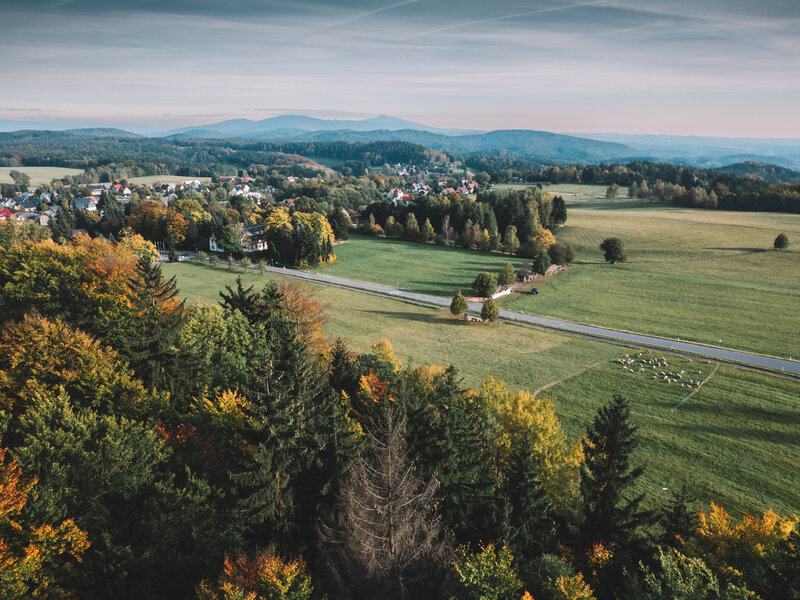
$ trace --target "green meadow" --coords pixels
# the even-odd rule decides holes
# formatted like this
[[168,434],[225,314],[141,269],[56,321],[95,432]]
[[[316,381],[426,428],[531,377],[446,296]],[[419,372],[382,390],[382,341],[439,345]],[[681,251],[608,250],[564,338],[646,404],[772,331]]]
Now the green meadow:
[[[554,233],[560,244],[573,243],[578,256],[570,271],[537,283],[540,294],[515,293],[500,300],[501,308],[625,330],[683,339],[785,357],[800,357],[800,215],[685,209],[626,200],[608,201],[599,196],[601,186],[562,186],[560,191],[576,194],[568,203],[568,222]],[[474,277],[482,270],[497,273],[504,262],[511,261],[517,268],[523,260],[504,255],[377,238],[357,236],[335,247],[338,262],[317,271],[449,298],[459,288],[468,293]],[[606,265],[599,244],[605,237],[622,237],[630,255],[627,264]],[[793,244],[785,251],[772,251],[773,239],[784,231]]]
[[14,183],[9,174],[11,170],[15,170],[28,175],[32,179],[29,188],[34,188],[45,183],[49,183],[54,179],[60,179],[69,176],[74,176],[85,172],[81,169],[56,167],[0,167],[0,183]]
[[[662,489],[676,490],[685,484],[701,504],[713,500],[726,506],[734,514],[771,508],[783,513],[800,513],[800,499],[796,480],[796,465],[800,463],[800,384],[785,379],[658,354],[644,354],[645,360],[663,356],[671,369],[705,382],[698,390],[652,378],[653,369],[626,371],[615,359],[638,353],[626,348],[552,332],[504,324],[467,324],[453,318],[447,311],[424,308],[364,293],[314,284],[305,286],[324,306],[326,321],[324,328],[329,339],[344,338],[354,350],[363,352],[381,338],[388,338],[405,364],[456,365],[467,386],[476,386],[489,374],[506,381],[512,389],[526,389],[552,398],[571,440],[576,441],[600,405],[619,392],[632,401],[635,422],[640,426],[642,443],[636,459],[647,466],[641,486],[655,505],[668,494]],[[192,302],[217,303],[220,290],[242,276],[244,284],[260,287],[273,276],[226,268],[179,263],[164,265],[165,276],[175,275],[183,296]]]

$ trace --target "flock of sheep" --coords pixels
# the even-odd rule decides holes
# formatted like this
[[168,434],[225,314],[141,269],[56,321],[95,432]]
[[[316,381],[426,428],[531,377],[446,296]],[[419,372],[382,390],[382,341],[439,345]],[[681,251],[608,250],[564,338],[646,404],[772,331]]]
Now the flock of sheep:
[[651,379],[661,381],[665,383],[679,385],[684,388],[699,388],[702,384],[701,380],[691,378],[695,375],[699,376],[703,371],[698,369],[696,373],[687,373],[685,369],[676,372],[665,370],[668,366],[667,360],[662,356],[656,356],[651,358],[643,353],[639,353],[633,357],[627,354],[622,358],[618,358],[615,362],[622,365],[623,370],[632,373],[642,373],[648,375],[652,375]]

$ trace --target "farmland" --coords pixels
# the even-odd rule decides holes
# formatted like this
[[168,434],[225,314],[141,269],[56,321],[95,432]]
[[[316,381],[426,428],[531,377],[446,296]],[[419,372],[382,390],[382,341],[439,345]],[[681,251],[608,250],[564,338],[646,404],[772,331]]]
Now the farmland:
[[[509,325],[466,325],[447,313],[347,290],[312,284],[309,289],[324,304],[326,317],[325,332],[330,339],[343,336],[354,350],[365,351],[378,339],[387,337],[406,364],[452,364],[458,367],[466,385],[477,386],[487,373],[505,380],[513,389],[545,390],[540,393],[552,398],[572,440],[576,440],[599,406],[617,392],[631,399],[636,422],[640,425],[643,441],[638,459],[648,465],[642,488],[657,498],[664,487],[675,490],[685,483],[702,502],[712,499],[723,503],[734,513],[771,507],[784,512],[800,510],[794,487],[795,466],[800,459],[800,435],[796,433],[800,413],[796,404],[800,388],[797,383],[727,367],[716,369],[704,362],[668,357],[671,370],[703,370],[696,378],[712,376],[695,394],[682,386],[652,379],[649,373],[624,371],[615,360],[631,351],[623,347]],[[190,264],[164,264],[165,275],[176,274],[182,293],[191,302],[218,302],[218,291],[242,274],[244,283],[260,286],[272,276],[218,267],[206,267]]]
[[[501,300],[502,308],[580,322],[788,357],[800,357],[800,323],[796,307],[800,305],[800,251],[793,247],[781,252],[769,251],[776,233],[785,232],[791,240],[800,240],[800,215],[694,210],[626,200],[608,201],[598,196],[600,186],[571,186],[557,188],[577,195],[568,199],[568,223],[555,232],[558,242],[574,244],[578,260],[568,272],[537,284],[541,293],[535,297],[519,292]],[[508,259],[518,268],[521,260],[504,255],[357,236],[335,249],[339,263],[318,270],[334,275],[447,297],[460,288],[467,293],[475,276],[482,269],[496,273]],[[622,237],[631,257],[626,264],[606,265],[598,245],[606,237]]]
[[148,175],[150,176],[132,177],[128,179],[128,183],[139,185],[151,185],[155,183],[165,183],[169,184],[180,183],[189,180],[198,180],[204,183],[210,182],[212,178],[205,177],[175,176],[171,175]]
[[351,279],[379,283],[410,291],[448,297],[458,289],[469,295],[472,282],[480,271],[490,271],[496,275],[505,262],[511,262],[518,269],[523,259],[506,255],[444,247],[427,244],[419,244],[381,238],[353,236],[346,242],[335,246],[336,264],[322,266],[314,271]]
[[[792,239],[800,239],[800,215],[693,210],[624,200],[612,202],[604,200],[568,201],[568,223],[555,233],[559,242],[574,244],[578,258],[570,271],[538,285],[541,294],[536,297],[516,293],[503,301],[504,308],[627,330],[678,338],[782,356],[800,356],[800,321],[797,309],[800,304],[800,252],[796,248],[781,252],[770,251],[775,236],[783,231]],[[630,257],[626,264],[605,265],[598,245],[605,237],[618,236],[625,241]]]
[[83,169],[77,169],[57,167],[0,167],[0,183],[14,183],[9,174],[10,171],[15,170],[28,175],[31,179],[30,187],[34,187],[42,184],[51,182],[54,179],[60,179],[69,176],[74,176],[83,173]]

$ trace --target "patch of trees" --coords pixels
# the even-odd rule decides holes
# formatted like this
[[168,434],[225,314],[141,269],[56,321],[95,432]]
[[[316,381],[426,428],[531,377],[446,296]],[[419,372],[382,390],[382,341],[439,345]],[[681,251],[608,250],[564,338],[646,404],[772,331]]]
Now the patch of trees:
[[796,568],[800,555],[797,520],[769,512],[735,521],[718,505],[700,511],[682,494],[662,507],[642,495],[635,408],[623,397],[608,398],[579,440],[571,444],[550,400],[488,378],[476,389],[467,389],[455,367],[405,366],[384,339],[362,355],[323,338],[320,305],[297,286],[226,287],[218,304],[186,306],[157,266],[106,240],[79,236],[67,245],[50,241],[13,243],[0,257],[0,587],[4,599],[36,597],[255,599],[469,598],[636,599],[695,598],[795,598],[800,592]]
[[364,214],[370,219],[361,229],[361,233],[378,234],[415,241],[434,242],[443,245],[458,245],[466,248],[506,252],[532,258],[548,251],[556,242],[550,231],[565,222],[567,217],[566,205],[561,197],[552,198],[535,187],[525,190],[502,192],[480,192],[475,198],[452,194],[445,196],[432,195],[420,197],[408,205],[382,200],[366,207]]

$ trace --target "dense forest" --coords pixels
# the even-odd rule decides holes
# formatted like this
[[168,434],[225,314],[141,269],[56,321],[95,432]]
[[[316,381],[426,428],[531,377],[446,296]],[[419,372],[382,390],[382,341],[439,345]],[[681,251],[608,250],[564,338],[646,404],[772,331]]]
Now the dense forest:
[[301,161],[300,157],[322,157],[342,160],[342,173],[361,175],[366,168],[392,163],[429,164],[434,156],[443,157],[443,153],[433,153],[422,146],[401,141],[383,141],[352,143],[338,142],[281,142],[242,140],[203,140],[176,137],[164,138],[92,136],[50,131],[19,131],[0,134],[0,166],[53,166],[85,169],[111,165],[127,168],[127,177],[143,175],[170,174],[185,176],[235,175],[237,170],[253,165],[269,166],[293,164],[301,169],[292,172],[297,175],[312,175],[326,169],[309,160]]
[[355,354],[343,342],[324,339],[320,305],[301,287],[268,283],[261,289],[234,287],[221,292],[219,304],[187,306],[158,266],[134,246],[78,235],[69,243],[12,240],[0,257],[0,590],[3,598],[361,599],[384,598],[573,600],[796,599],[800,593],[800,538],[796,518],[768,513],[735,519],[709,500],[678,494],[664,506],[638,492],[637,427],[628,400],[610,395],[579,440],[568,440],[550,401],[488,377],[478,389],[466,389],[456,369],[402,364],[387,340],[377,341],[370,352]]

